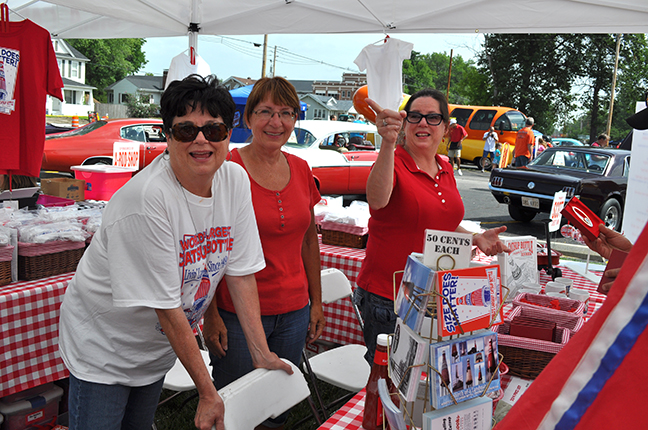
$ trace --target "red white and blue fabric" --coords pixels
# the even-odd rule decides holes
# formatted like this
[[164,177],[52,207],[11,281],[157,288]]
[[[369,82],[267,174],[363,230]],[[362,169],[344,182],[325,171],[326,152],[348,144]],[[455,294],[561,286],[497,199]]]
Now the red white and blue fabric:
[[620,428],[637,429],[646,427],[645,398],[641,394],[648,383],[648,373],[645,369],[645,362],[648,355],[648,245],[648,228],[645,228],[626,260],[604,304],[550,363],[533,383],[495,430],[551,429],[562,430],[578,430],[606,428]]

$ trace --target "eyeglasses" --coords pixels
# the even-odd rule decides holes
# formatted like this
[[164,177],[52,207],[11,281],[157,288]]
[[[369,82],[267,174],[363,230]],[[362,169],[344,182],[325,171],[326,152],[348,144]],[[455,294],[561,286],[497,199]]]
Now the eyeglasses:
[[409,123],[416,124],[420,123],[423,118],[425,118],[428,125],[432,126],[436,126],[440,124],[443,120],[443,115],[434,113],[424,115],[420,113],[416,112],[408,112],[406,118]]
[[228,135],[228,127],[222,123],[213,123],[198,127],[196,125],[189,123],[178,123],[171,127],[170,131],[174,139],[181,142],[190,142],[196,139],[199,132],[202,132],[204,136],[208,141],[215,142],[219,142],[225,140]]
[[293,121],[296,115],[294,111],[286,110],[277,112],[266,109],[263,109],[252,112],[256,115],[262,120],[267,121],[271,120],[276,113],[282,122],[289,122]]

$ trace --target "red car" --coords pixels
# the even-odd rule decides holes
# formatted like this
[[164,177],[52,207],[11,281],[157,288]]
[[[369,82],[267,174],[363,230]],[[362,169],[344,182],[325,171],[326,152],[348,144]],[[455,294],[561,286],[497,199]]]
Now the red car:
[[113,144],[122,142],[127,143],[140,142],[140,170],[147,165],[167,148],[166,137],[163,131],[163,124],[161,119],[144,119],[133,118],[127,119],[101,120],[67,132],[52,134],[46,136],[41,170],[50,171],[72,172],[71,166],[80,165],[105,164],[112,166]]

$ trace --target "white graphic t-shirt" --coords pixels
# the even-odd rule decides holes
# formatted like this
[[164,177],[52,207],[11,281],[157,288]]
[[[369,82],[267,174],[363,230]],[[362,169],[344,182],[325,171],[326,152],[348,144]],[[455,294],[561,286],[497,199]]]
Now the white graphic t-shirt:
[[249,180],[244,170],[234,163],[224,162],[213,179],[211,198],[200,198],[180,187],[165,156],[159,156],[115,194],[104,210],[102,222],[67,289],[61,309],[60,330],[60,351],[67,367],[77,378],[91,382],[140,386],[157,381],[173,366],[176,356],[160,326],[155,309],[171,309],[181,306],[190,324],[196,327],[215,294],[216,287],[224,275],[242,276],[255,273],[265,266],[252,205]]

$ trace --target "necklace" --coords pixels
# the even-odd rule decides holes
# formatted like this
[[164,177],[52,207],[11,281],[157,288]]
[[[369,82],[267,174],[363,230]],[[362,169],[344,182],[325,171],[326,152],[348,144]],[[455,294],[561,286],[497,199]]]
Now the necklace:
[[194,220],[192,212],[186,195],[187,191],[186,190],[182,185],[178,178],[176,177],[175,177],[178,184],[181,190],[182,195],[183,195],[186,206],[189,213],[192,224],[194,228],[195,232],[194,234],[198,234],[198,231],[197,226]]

